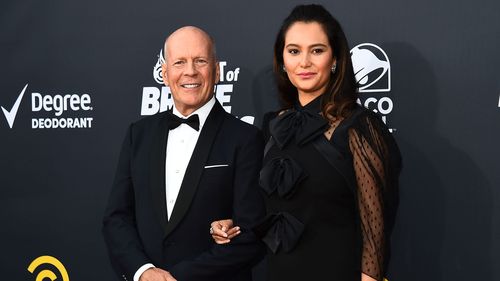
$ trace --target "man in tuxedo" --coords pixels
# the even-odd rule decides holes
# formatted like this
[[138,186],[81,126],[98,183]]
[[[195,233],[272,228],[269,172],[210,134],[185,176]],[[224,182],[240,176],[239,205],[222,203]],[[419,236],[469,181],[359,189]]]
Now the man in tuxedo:
[[[258,176],[261,165],[263,150],[263,139],[258,129],[239,120],[225,112],[214,96],[214,86],[219,80],[219,71],[213,39],[201,29],[190,26],[178,29],[168,37],[165,43],[165,64],[161,67],[165,85],[170,87],[174,103],[172,110],[147,117],[130,125],[122,147],[115,178],[103,221],[103,233],[113,267],[122,280],[146,281],[251,280],[250,268],[264,255],[265,249],[250,229],[265,214],[263,202],[258,189]],[[241,234],[231,240],[229,245],[216,245],[208,232],[211,221],[232,217],[235,224],[240,226]]]

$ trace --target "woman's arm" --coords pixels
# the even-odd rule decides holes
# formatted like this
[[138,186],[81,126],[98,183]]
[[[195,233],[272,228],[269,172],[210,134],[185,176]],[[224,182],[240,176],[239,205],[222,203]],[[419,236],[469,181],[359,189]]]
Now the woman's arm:
[[399,151],[386,127],[374,115],[366,115],[361,117],[349,131],[349,144],[353,157],[353,162],[357,186],[357,199],[363,242],[362,262],[361,266],[362,272],[362,280],[383,280],[385,268],[387,262],[386,243],[388,243],[386,235],[390,232],[390,222],[385,222],[388,212],[393,212],[391,199],[393,192],[397,192],[397,178],[399,167],[393,167],[400,165],[390,159],[399,159]]

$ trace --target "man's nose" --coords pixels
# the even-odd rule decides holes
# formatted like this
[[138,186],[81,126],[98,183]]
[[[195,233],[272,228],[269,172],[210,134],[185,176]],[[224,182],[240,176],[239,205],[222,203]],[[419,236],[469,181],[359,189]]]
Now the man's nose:
[[190,62],[188,61],[186,65],[186,68],[184,74],[187,75],[195,75],[197,72],[196,66],[194,62],[195,61],[190,61]]

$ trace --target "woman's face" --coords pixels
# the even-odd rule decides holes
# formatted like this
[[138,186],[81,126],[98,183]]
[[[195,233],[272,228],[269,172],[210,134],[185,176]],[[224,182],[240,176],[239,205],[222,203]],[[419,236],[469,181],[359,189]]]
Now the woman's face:
[[285,43],[283,53],[283,58],[285,70],[291,83],[297,88],[300,102],[307,100],[309,101],[318,96],[324,93],[331,74],[331,69],[335,62],[333,55],[333,51],[329,43],[328,38],[321,25],[316,22],[296,22],[290,26],[285,35]]

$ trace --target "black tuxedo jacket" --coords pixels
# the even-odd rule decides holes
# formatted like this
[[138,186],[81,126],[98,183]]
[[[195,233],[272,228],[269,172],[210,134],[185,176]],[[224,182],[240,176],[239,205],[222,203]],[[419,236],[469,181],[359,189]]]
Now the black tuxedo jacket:
[[[203,127],[186,171],[171,218],[167,220],[165,173],[166,148],[168,133],[168,122],[165,113],[149,116],[129,126],[122,148],[115,178],[103,221],[103,233],[113,267],[121,279],[132,281],[137,269],[144,264],[151,263],[170,272],[178,281],[213,280],[250,280],[250,267],[265,254],[265,248],[250,230],[265,214],[263,202],[259,192],[258,179],[263,153],[263,139],[258,129],[239,120],[224,111],[220,104],[216,102]],[[218,245],[214,243],[208,231],[212,221],[231,217],[243,232],[226,245]]]

